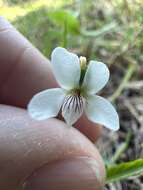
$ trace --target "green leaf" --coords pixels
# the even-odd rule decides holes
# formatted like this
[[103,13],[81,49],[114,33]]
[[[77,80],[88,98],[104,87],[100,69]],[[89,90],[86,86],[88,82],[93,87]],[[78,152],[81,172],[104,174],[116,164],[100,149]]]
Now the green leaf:
[[80,25],[76,15],[74,12],[66,10],[61,10],[61,9],[59,10],[51,11],[48,13],[48,17],[56,24],[61,27],[64,27],[65,25],[65,21],[67,26],[68,32],[68,33],[75,34],[79,34],[80,32]]
[[119,164],[117,165],[115,165],[107,167],[107,171],[106,169],[107,174],[106,183],[116,182],[117,181],[125,179],[132,176],[142,175],[143,173],[143,159],[139,159],[137,160],[128,162]]

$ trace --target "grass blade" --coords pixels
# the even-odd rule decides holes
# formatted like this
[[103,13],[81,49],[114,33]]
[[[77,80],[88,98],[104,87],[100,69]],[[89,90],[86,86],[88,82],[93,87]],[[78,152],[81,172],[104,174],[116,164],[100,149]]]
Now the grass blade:
[[132,176],[142,175],[143,173],[143,159],[139,159],[137,160],[128,162],[119,164],[117,165],[115,165],[107,167],[107,176],[106,183],[116,182],[117,181],[125,179]]

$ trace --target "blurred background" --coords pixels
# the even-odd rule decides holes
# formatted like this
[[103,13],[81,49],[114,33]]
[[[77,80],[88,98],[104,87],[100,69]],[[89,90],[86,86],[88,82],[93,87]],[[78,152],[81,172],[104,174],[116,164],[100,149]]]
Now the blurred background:
[[[60,0],[0,0],[0,14],[6,18],[42,52],[46,57],[50,58],[51,51],[57,46],[63,46],[80,55],[86,56],[88,60],[94,59],[107,63],[111,73],[110,81],[107,86],[102,90],[101,95],[109,99],[116,107],[120,116],[121,129],[117,132],[112,132],[108,130],[104,129],[103,134],[97,145],[98,146],[106,164],[120,163],[124,161],[132,160],[143,157],[143,0]],[[143,177],[135,177],[128,180],[110,184],[104,188],[107,190],[143,190]]]

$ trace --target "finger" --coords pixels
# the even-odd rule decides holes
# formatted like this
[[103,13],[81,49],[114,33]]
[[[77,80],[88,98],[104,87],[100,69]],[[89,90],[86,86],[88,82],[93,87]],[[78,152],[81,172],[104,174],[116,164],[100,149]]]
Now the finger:
[[[50,65],[48,60],[35,48],[18,32],[6,21],[0,17],[0,102],[4,104],[14,105],[20,107],[25,107],[34,94],[45,89],[50,88],[56,87],[57,85],[56,81],[52,73]],[[87,135],[87,137],[94,141],[98,138],[101,132],[101,128],[97,125],[94,124],[83,117],[77,124],[78,129]]]
[[37,49],[33,47],[31,43],[26,39],[13,27],[6,21],[0,17],[0,102],[6,104],[14,105],[16,106],[25,107],[32,96],[36,93],[47,88],[52,88],[57,85],[52,73],[49,62]]
[[77,129],[85,135],[93,142],[94,142],[99,138],[102,133],[102,126],[98,124],[96,124],[92,122],[91,122],[87,119],[86,115],[83,115],[77,122],[75,125]]
[[96,148],[91,144],[89,140],[75,129],[73,128],[68,128],[63,122],[56,119],[50,119],[45,122],[36,122],[30,119],[25,110],[8,106],[0,106],[0,155],[0,189],[7,190],[23,189],[28,190],[64,190],[62,189],[71,190],[88,190],[92,188],[97,190],[101,190],[104,183],[105,173],[102,160]]

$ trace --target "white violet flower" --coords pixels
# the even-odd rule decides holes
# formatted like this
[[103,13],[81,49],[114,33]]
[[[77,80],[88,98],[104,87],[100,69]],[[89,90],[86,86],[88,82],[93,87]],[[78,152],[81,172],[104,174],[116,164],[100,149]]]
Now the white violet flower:
[[84,111],[88,119],[96,123],[103,125],[108,128],[114,130],[114,131],[119,129],[119,118],[117,113],[112,104],[105,99],[95,94],[104,87],[107,82],[109,78],[109,71],[107,67],[104,63],[95,61],[90,61],[88,65],[86,63],[86,57],[80,57],[79,59],[77,55],[69,52],[65,49],[60,47],[58,47],[53,50],[51,57],[51,61],[55,77],[61,87],[62,88],[58,88],[48,89],[43,91],[35,95],[30,102],[28,106],[28,111],[32,117],[38,120],[42,120],[54,117],[56,117],[61,109],[62,111],[62,115],[68,125],[73,125],[80,117]]

